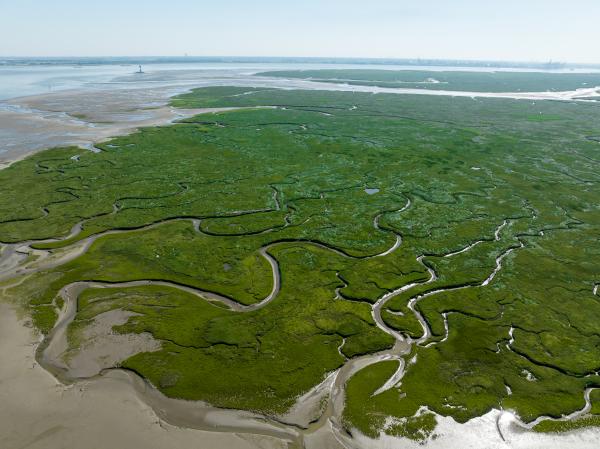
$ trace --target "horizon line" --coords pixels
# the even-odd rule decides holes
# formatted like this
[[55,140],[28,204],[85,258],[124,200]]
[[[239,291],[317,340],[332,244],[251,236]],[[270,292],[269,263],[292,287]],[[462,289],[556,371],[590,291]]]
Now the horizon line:
[[182,60],[189,59],[236,60],[238,61],[265,60],[291,61],[295,60],[330,61],[342,61],[388,63],[407,63],[411,64],[426,63],[433,65],[437,63],[479,64],[510,64],[544,66],[558,66],[581,67],[600,66],[599,62],[576,62],[547,60],[549,61],[533,60],[483,59],[473,58],[439,58],[417,57],[371,57],[349,56],[255,56],[225,55],[191,55],[185,54],[183,55],[89,55],[85,56],[77,55],[0,55],[0,60],[39,60],[62,59],[174,59]]

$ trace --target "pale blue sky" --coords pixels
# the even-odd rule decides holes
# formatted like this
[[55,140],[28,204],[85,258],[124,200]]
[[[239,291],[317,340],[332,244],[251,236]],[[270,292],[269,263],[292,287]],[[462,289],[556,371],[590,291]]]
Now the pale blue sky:
[[484,59],[531,61],[600,62],[600,27],[596,25],[600,14],[600,0],[412,0],[302,0],[298,1],[254,0],[106,0],[98,1],[74,0],[0,0],[0,56],[145,56],[149,55],[240,56],[329,56],[352,57]]

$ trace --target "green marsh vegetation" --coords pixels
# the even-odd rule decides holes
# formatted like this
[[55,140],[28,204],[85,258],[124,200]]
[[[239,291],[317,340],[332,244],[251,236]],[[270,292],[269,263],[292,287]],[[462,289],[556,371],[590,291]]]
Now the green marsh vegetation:
[[534,427],[534,431],[539,432],[551,432],[556,433],[567,432],[589,427],[595,427],[600,426],[600,390],[593,390],[590,394],[590,400],[591,408],[588,414],[574,420],[556,421],[545,421],[541,422]]
[[400,386],[370,397],[396,370],[399,362],[383,362],[367,367],[348,382],[345,424],[374,437],[381,431],[423,440],[434,433],[435,412],[463,422],[498,407],[513,410],[526,422],[541,416],[557,417],[584,408],[584,389],[599,387],[600,299],[593,291],[600,278],[599,107],[593,103],[547,102],[218,87],[197,90],[173,99],[175,107],[272,107],[197,116],[172,126],[149,128],[98,145],[99,154],[75,148],[53,149],[34,155],[0,172],[0,241],[8,243],[64,237],[80,222],[83,230],[65,241],[32,243],[35,248],[56,250],[91,236],[99,236],[83,255],[59,267],[32,275],[7,293],[26,302],[39,329],[48,333],[57,317],[57,294],[62,287],[76,281],[122,282],[140,280],[165,281],[222,295],[246,306],[259,304],[274,288],[273,272],[264,252],[276,261],[282,287],[273,300],[261,308],[241,313],[173,287],[156,286],[86,290],[80,297],[74,326],[81,326],[106,310],[121,309],[137,312],[117,332],[148,332],[163,343],[161,351],[136,355],[123,362],[169,396],[273,414],[286,412],[296,399],[352,357],[390,349],[395,340],[375,324],[370,307],[384,295],[413,283],[418,285],[391,298],[381,313],[386,325],[417,341],[425,331],[413,310],[421,316],[432,334],[405,357],[408,365]]
[[322,70],[302,70],[263,72],[258,75],[265,76],[306,79],[321,82],[362,86],[373,86],[385,88],[403,88],[479,92],[534,92],[557,91],[572,91],[578,89],[594,88],[600,86],[600,74],[592,73],[568,73],[491,71],[487,72],[442,71],[396,70],[359,70],[320,69]]
[[396,389],[391,389],[377,395],[373,395],[395,372],[398,367],[398,361],[384,361],[366,367],[351,378],[346,387],[347,400],[345,406],[343,420],[349,428],[356,427],[369,437],[377,438],[382,430],[391,435],[402,436],[418,441],[425,441],[431,437],[436,425],[435,415],[424,410],[420,410],[419,403],[402,397],[401,393]]

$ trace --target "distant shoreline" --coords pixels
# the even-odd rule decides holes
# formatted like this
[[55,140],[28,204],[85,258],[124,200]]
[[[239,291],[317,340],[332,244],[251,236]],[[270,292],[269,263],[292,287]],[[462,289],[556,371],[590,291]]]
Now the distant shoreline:
[[38,57],[14,56],[0,56],[0,66],[25,65],[99,65],[122,64],[154,64],[187,63],[267,63],[296,64],[300,63],[323,64],[391,65],[406,66],[451,67],[468,68],[532,69],[545,70],[600,69],[600,63],[595,64],[589,63],[518,61],[476,60],[447,59],[391,58],[327,57],[287,57],[271,56],[267,57],[251,56],[137,56],[107,56],[85,57],[58,56]]
[[[214,66],[206,69],[196,69],[180,64],[173,67],[155,66],[155,70],[148,70],[140,80],[129,67],[106,66],[106,69],[82,68],[81,79],[76,85],[58,85],[55,91],[29,94],[27,85],[6,93],[9,98],[0,101],[0,168],[6,168],[14,162],[38,151],[53,147],[76,146],[89,149],[95,143],[116,136],[133,132],[140,127],[164,125],[195,113],[169,107],[170,97],[194,88],[221,85],[333,91],[346,91],[385,94],[482,98],[528,101],[568,101],[597,100],[600,88],[592,87],[575,91],[529,92],[479,92],[395,87],[391,88],[365,85],[351,85],[343,80],[324,80],[261,76],[264,71],[277,71],[282,69],[274,64],[252,67],[256,70]],[[38,72],[37,84],[49,83],[66,77],[80,69],[68,68],[50,69],[39,65],[13,70],[5,70],[8,81],[19,79],[21,73]],[[430,67],[431,72],[440,73],[446,69]],[[474,68],[468,72],[493,71]],[[97,81],[98,76],[110,82]],[[0,65],[0,81],[4,71]],[[307,71],[316,68],[307,64]],[[405,70],[416,70],[405,66]],[[305,70],[300,64],[298,69]]]

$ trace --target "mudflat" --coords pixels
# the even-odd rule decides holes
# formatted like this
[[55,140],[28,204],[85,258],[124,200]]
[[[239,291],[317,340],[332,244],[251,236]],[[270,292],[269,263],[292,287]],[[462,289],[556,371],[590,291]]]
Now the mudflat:
[[35,352],[39,339],[27,321],[20,320],[15,309],[8,304],[0,304],[0,404],[0,448],[56,449],[68,447],[80,447],[83,441],[88,449],[110,449],[127,447],[162,448],[169,447],[203,449],[222,447],[235,449],[284,448],[286,443],[266,436],[208,432],[174,427],[159,420],[150,407],[140,400],[124,375],[116,373],[87,382],[78,383],[68,386],[60,384],[35,361]]

